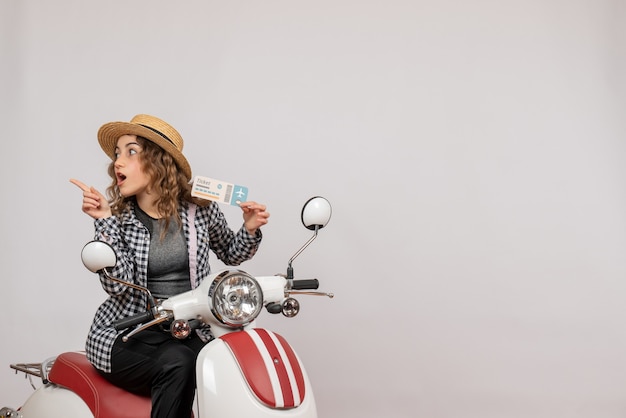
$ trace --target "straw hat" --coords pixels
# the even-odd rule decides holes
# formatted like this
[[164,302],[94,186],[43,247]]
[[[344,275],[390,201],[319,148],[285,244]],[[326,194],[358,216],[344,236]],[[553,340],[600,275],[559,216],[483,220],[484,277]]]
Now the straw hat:
[[98,140],[101,147],[104,151],[111,159],[115,159],[115,149],[119,138],[124,135],[136,135],[144,138],[158,145],[172,156],[179,168],[189,181],[191,178],[191,168],[187,160],[182,153],[184,142],[182,137],[172,126],[160,119],[149,115],[141,114],[134,116],[130,122],[111,122],[103,125],[98,132]]

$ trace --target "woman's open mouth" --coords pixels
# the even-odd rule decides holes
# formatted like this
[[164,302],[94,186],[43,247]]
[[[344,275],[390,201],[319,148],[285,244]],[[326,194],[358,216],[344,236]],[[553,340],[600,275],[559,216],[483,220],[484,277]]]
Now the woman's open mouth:
[[119,186],[126,180],[126,176],[124,174],[120,173],[116,173],[117,181],[117,185]]

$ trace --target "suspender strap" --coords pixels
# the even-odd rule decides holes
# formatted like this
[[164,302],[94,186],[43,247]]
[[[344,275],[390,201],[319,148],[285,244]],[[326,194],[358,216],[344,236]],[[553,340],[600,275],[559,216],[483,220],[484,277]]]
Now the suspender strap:
[[189,258],[190,280],[192,289],[194,289],[198,286],[197,267],[197,253],[198,251],[197,234],[195,223],[195,217],[197,206],[193,203],[189,205],[188,214],[189,240]]

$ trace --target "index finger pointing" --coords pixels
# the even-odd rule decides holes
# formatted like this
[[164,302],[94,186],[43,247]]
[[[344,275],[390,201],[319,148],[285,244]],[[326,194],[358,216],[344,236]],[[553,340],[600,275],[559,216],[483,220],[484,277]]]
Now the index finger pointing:
[[76,179],[70,179],[70,182],[78,187],[85,192],[89,192],[90,190],[90,188],[89,187],[78,180]]

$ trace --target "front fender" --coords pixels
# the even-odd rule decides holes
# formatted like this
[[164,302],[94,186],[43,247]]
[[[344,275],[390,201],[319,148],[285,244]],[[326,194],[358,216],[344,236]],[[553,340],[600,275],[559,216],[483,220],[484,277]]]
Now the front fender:
[[317,416],[313,392],[306,372],[296,354],[283,337],[264,329],[251,329],[227,334],[209,343],[198,355],[197,366],[199,412],[201,417],[284,417],[313,418]]

